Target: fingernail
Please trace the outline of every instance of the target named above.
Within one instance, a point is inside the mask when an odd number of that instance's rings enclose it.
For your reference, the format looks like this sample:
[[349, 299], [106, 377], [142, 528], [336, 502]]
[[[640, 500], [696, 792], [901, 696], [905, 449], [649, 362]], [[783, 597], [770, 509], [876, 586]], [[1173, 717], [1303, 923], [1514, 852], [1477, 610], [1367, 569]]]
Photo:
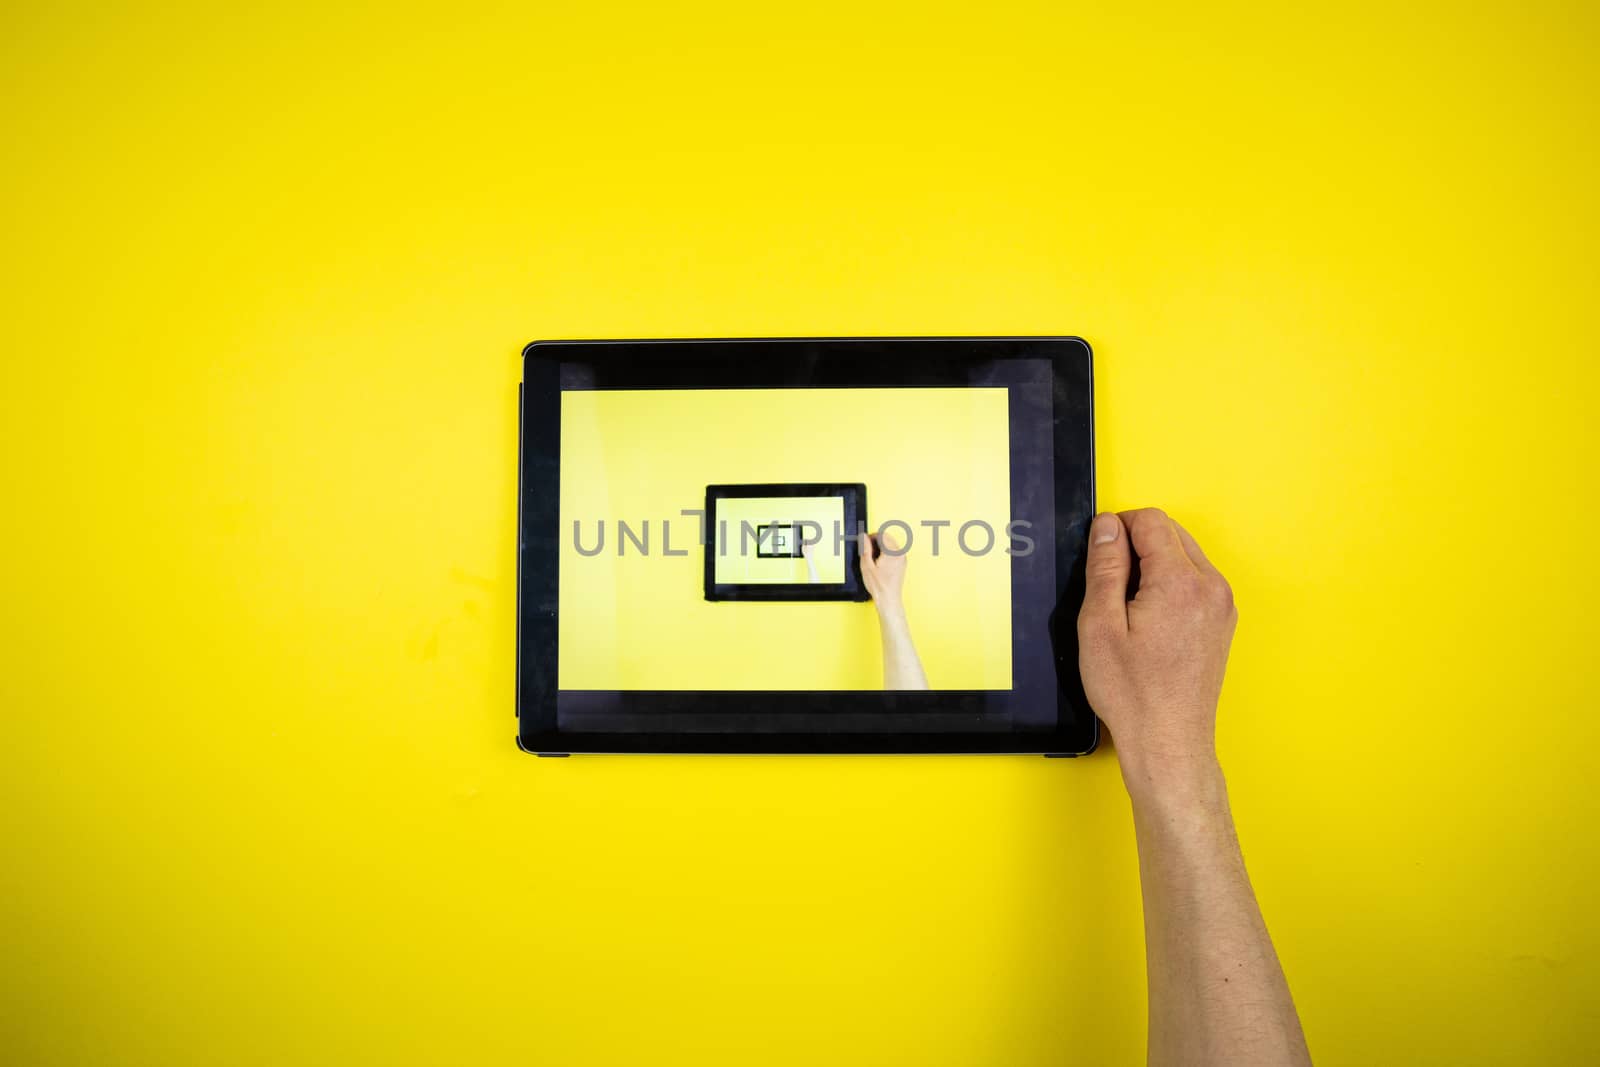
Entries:
[[1104, 513], [1097, 518], [1093, 525], [1093, 537], [1094, 543], [1101, 544], [1112, 542], [1116, 539], [1121, 524], [1115, 515], [1111, 513]]

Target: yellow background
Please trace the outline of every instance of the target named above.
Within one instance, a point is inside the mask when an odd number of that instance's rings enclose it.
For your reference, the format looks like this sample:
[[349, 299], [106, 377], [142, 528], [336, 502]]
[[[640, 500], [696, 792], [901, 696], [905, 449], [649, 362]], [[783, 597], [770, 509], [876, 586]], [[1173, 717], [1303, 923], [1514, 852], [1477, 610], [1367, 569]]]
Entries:
[[16, 1063], [1117, 1064], [1142, 1056], [1144, 979], [1132, 827], [1113, 759], [528, 758], [511, 744], [516, 385], [520, 344], [534, 337], [1083, 332], [1096, 346], [1101, 502], [1165, 505], [1186, 521], [1236, 587], [1242, 612], [1219, 737], [1251, 873], [1322, 1064], [1578, 1062], [1597, 1058], [1596, 586], [1596, 13], [1579, 4], [1124, 5], [332, 6], [262, 6], [8, 5], [0, 19], [4, 197], [0, 384], [5, 564], [0, 793], [4, 1059]]
[[[1010, 516], [1007, 393], [1005, 389], [597, 391], [562, 393], [558, 681], [566, 689], [879, 689], [883, 683], [881, 644], [872, 603], [706, 601], [698, 516], [681, 516], [683, 509], [703, 509], [707, 484], [865, 483], [870, 529], [894, 519], [911, 526], [903, 597], [919, 654], [934, 689], [1007, 689], [1011, 687], [1010, 568], [1005, 532]], [[971, 557], [956, 542], [960, 523], [985, 520], [996, 533], [993, 551]], [[841, 506], [836, 499], [831, 511], [776, 513], [821, 523], [823, 557], [830, 555]], [[741, 518], [754, 519], [745, 499], [717, 509], [728, 521], [729, 564], [739, 551]], [[637, 534], [650, 521], [652, 554], [642, 555], [631, 540], [619, 554], [618, 519]], [[580, 521], [584, 549], [594, 548], [600, 519], [607, 523], [605, 551], [586, 558], [572, 541], [573, 522]], [[937, 557], [922, 521], [951, 521], [941, 532]], [[672, 521], [673, 557], [661, 553], [661, 521]], [[973, 529], [966, 543], [976, 551], [985, 545], [982, 530]]]

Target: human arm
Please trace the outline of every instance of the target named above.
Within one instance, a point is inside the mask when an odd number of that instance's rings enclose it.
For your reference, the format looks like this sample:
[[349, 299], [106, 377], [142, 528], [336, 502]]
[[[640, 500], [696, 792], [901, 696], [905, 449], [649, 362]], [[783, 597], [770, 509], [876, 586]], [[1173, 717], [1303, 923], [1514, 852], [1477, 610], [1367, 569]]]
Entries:
[[[863, 581], [877, 609], [883, 657], [884, 688], [888, 690], [927, 690], [929, 686], [912, 639], [902, 597], [902, 590], [906, 568], [906, 556], [895, 538], [881, 533], [864, 536], [859, 553]], [[880, 546], [884, 550], [880, 556], [876, 551]]]
[[[1149, 996], [1149, 1062], [1153, 1064], [1310, 1064], [1309, 1054], [1290, 992], [1247, 878], [1213, 741], [1216, 708], [1237, 616], [1230, 588], [1187, 531], [1156, 509], [1097, 516], [1091, 531], [1084, 606], [1079, 618], [1080, 666], [1088, 699], [1111, 733], [1133, 808], [1144, 902]], [[1126, 597], [1135, 554], [1140, 565], [1137, 596]]]
[[800, 544], [802, 554], [807, 573], [807, 582], [815, 584], [822, 580], [814, 557], [815, 547], [812, 542], [802, 537]]

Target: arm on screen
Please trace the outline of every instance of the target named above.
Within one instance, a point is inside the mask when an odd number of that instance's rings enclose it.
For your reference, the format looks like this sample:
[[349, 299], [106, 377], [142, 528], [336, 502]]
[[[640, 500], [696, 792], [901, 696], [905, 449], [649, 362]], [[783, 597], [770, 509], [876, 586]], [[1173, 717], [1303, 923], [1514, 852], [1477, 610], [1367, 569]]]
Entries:
[[[859, 551], [863, 579], [878, 612], [884, 669], [884, 688], [890, 690], [927, 690], [929, 685], [911, 636], [901, 594], [906, 568], [906, 557], [895, 538], [881, 533], [869, 536]], [[880, 557], [877, 550], [881, 547], [885, 550]]]
[[[1133, 808], [1144, 902], [1149, 992], [1148, 1061], [1153, 1064], [1310, 1064], [1297, 1011], [1247, 876], [1214, 746], [1215, 713], [1237, 615], [1228, 584], [1188, 533], [1158, 509], [1097, 516], [1089, 540], [1086, 599], [1078, 622], [1081, 672], [1090, 703], [1111, 732]], [[1141, 569], [1137, 594], [1130, 602], [1127, 595], [1134, 553]]]
[[807, 582], [814, 584], [818, 583], [822, 580], [814, 558], [814, 544], [802, 537], [800, 544], [802, 554], [807, 572]]

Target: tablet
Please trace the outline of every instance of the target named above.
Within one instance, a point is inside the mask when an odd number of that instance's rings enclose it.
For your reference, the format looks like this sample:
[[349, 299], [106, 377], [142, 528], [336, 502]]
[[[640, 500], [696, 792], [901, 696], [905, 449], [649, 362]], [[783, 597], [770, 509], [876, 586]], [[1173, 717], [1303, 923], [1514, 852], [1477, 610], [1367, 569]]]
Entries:
[[1091, 351], [1080, 337], [539, 341], [524, 349], [519, 463], [517, 685], [518, 744], [530, 753], [1027, 753], [1070, 757], [1094, 750], [1099, 730], [1078, 678], [1076, 635], [1088, 526], [1094, 513]]
[[704, 542], [706, 600], [840, 600], [865, 601], [869, 598], [861, 577], [858, 555], [862, 532], [868, 529], [865, 484], [785, 484], [715, 485], [706, 487], [704, 516], [711, 535]]

